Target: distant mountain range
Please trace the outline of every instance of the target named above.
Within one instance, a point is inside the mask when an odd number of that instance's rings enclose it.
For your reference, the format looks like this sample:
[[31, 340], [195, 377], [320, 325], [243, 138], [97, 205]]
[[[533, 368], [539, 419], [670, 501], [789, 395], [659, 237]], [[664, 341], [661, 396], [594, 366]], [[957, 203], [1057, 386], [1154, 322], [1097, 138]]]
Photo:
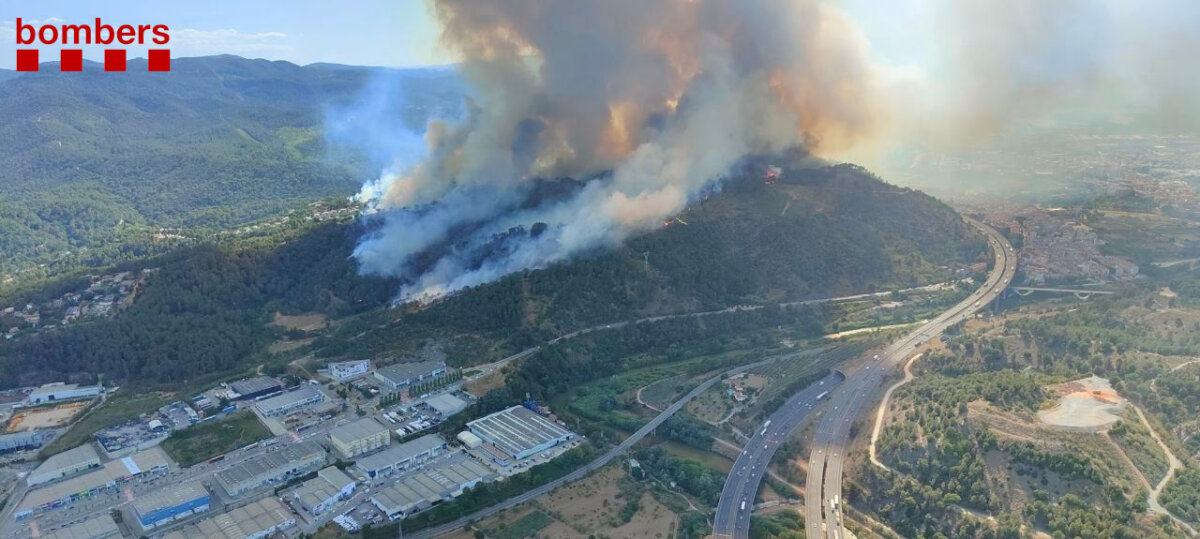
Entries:
[[396, 116], [411, 128], [420, 128], [430, 115], [460, 107], [463, 88], [453, 70], [442, 68], [394, 70], [323, 64], [300, 67], [292, 63], [225, 56], [174, 59], [171, 73], [148, 73], [143, 59], [131, 60], [126, 73], [105, 73], [99, 64], [87, 62], [82, 73], [61, 73], [52, 62], [34, 74], [0, 70], [0, 188], [0, 253], [0, 273], [31, 262], [53, 259], [66, 251], [118, 243], [130, 226], [222, 227], [264, 217], [319, 197], [349, 195], [378, 170], [366, 154], [348, 146], [328, 144], [322, 128], [327, 107], [344, 107], [358, 101], [366, 87], [378, 80], [387, 80], [387, 90], [404, 95], [376, 113]]

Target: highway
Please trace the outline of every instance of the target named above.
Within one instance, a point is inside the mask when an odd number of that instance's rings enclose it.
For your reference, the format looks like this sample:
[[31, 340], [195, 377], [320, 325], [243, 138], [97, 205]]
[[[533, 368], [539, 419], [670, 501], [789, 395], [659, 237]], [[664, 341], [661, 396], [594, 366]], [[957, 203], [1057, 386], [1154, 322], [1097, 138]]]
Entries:
[[414, 539], [428, 539], [442, 536], [464, 527], [469, 523], [481, 520], [498, 512], [526, 502], [548, 493], [561, 486], [578, 480], [603, 467], [651, 433], [666, 420], [683, 408], [686, 404], [709, 388], [721, 379], [774, 362], [780, 358], [772, 358], [727, 370], [706, 380], [666, 408], [649, 422], [619, 444], [587, 464], [558, 479], [528, 491], [522, 494], [440, 526], [402, 535]]
[[759, 430], [755, 432], [735, 461], [722, 490], [714, 518], [713, 537], [748, 537], [751, 515], [759, 487], [768, 465], [779, 446], [787, 437], [820, 403], [835, 388], [843, 382], [845, 376], [836, 371], [790, 397], [786, 403], [774, 412]]
[[806, 485], [806, 538], [842, 539], [846, 536], [843, 517], [842, 479], [845, 454], [852, 424], [879, 390], [888, 372], [897, 368], [922, 344], [938, 336], [947, 328], [964, 320], [993, 301], [1009, 284], [1015, 273], [1017, 258], [1008, 241], [992, 228], [970, 218], [964, 219], [985, 234], [995, 260], [994, 268], [982, 287], [969, 297], [924, 325], [895, 342], [854, 371], [847, 373], [847, 380], [830, 397], [829, 408], [823, 415], [814, 436]]

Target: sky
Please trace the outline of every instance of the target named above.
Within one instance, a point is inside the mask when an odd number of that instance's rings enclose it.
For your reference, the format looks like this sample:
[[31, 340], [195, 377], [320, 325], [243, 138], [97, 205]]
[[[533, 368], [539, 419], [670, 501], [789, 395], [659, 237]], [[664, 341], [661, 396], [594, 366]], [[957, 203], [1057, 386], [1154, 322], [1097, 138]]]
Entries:
[[[181, 2], [134, 0], [3, 0], [0, 4], [0, 68], [11, 69], [15, 67], [15, 18], [60, 24], [92, 22], [96, 16], [111, 24], [165, 24], [170, 27], [172, 57], [234, 54], [247, 57], [290, 61], [301, 65], [318, 62], [397, 67], [446, 64], [454, 59], [438, 46], [439, 27], [431, 15], [425, 0], [355, 0], [349, 3], [324, 0], [212, 0]], [[873, 52], [885, 61], [901, 63], [920, 62], [923, 43], [913, 41], [911, 29], [927, 14], [922, 0], [894, 0], [887, 2], [868, 0], [843, 0], [842, 4], [870, 41]], [[85, 48], [85, 58], [102, 61], [102, 47]], [[44, 47], [42, 61], [57, 59], [57, 47]], [[145, 56], [143, 52], [132, 46], [130, 56]]]
[[[439, 28], [429, 13], [424, 0], [355, 0], [347, 2], [324, 0], [195, 0], [186, 2], [130, 0], [5, 0], [0, 2], [0, 68], [15, 68], [15, 22], [17, 18], [56, 23], [91, 23], [99, 16], [105, 24], [164, 24], [170, 27], [172, 58], [228, 53], [247, 57], [289, 61], [303, 65], [318, 62], [400, 67], [450, 63], [452, 59], [437, 47]], [[102, 46], [84, 50], [85, 58], [102, 61]], [[41, 61], [57, 60], [57, 47], [44, 47]], [[130, 57], [144, 56], [144, 52], [131, 48]]]

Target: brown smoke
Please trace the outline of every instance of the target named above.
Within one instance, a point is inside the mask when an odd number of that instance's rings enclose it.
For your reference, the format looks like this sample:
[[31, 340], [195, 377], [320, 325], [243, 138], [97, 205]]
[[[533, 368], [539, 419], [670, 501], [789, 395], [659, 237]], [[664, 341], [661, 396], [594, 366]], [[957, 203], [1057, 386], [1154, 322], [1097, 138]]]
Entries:
[[[457, 125], [433, 124], [427, 132], [428, 158], [414, 168], [390, 171], [364, 191], [385, 217], [385, 226], [361, 244], [356, 254], [366, 272], [407, 276], [413, 283], [402, 292], [402, 298], [434, 296], [563, 259], [578, 251], [619, 241], [632, 233], [658, 225], [707, 190], [717, 188], [721, 177], [743, 156], [802, 147], [817, 154], [849, 147], [882, 123], [865, 42], [837, 9], [824, 0], [433, 0], [433, 12], [443, 27], [442, 43], [462, 60], [461, 69], [475, 92], [468, 117]], [[532, 178], [562, 176], [591, 180], [571, 198], [530, 207], [525, 203]], [[414, 272], [410, 260], [423, 250], [465, 228], [473, 230], [431, 268]], [[478, 261], [482, 244], [493, 250], [499, 233], [538, 222], [548, 232], [506, 244], [501, 257]]]

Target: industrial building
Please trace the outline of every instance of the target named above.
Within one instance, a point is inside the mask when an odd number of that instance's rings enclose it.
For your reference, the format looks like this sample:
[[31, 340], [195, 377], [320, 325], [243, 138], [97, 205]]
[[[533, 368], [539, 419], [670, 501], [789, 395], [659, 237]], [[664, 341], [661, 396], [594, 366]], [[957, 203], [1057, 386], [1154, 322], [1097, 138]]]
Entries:
[[44, 487], [29, 491], [15, 512], [14, 517], [19, 520], [31, 516], [36, 512], [50, 510], [79, 499], [88, 497], [96, 493], [118, 489], [120, 483], [140, 476], [165, 472], [169, 466], [169, 462], [164, 452], [157, 446], [122, 458], [109, 461], [99, 469], [58, 482]]
[[266, 485], [277, 485], [285, 483], [291, 479], [318, 469], [326, 463], [326, 453], [317, 443], [309, 441], [282, 446], [279, 450], [252, 458], [215, 474], [217, 481], [229, 495], [236, 497]]
[[229, 389], [234, 393], [233, 398], [239, 400], [254, 399], [282, 391], [284, 387], [283, 383], [273, 378], [265, 376], [259, 376], [236, 381], [229, 384]]
[[454, 415], [466, 408], [469, 404], [462, 399], [450, 393], [443, 393], [425, 400], [425, 404], [437, 411], [440, 416], [444, 418]]
[[448, 501], [462, 494], [465, 489], [473, 487], [481, 482], [493, 479], [496, 476], [480, 463], [468, 458], [410, 475], [390, 485], [380, 488], [373, 493], [370, 499], [375, 506], [390, 519], [406, 517], [423, 510], [443, 501]]
[[118, 526], [110, 514], [102, 512], [102, 514], [60, 529], [50, 531], [42, 537], [48, 539], [107, 539], [122, 536]]
[[59, 382], [42, 385], [31, 392], [25, 401], [29, 405], [37, 405], [65, 401], [94, 398], [99, 395], [103, 389], [101, 385], [81, 386], [77, 384], [67, 384]]
[[293, 496], [299, 505], [311, 515], [316, 516], [323, 513], [332, 507], [339, 501], [350, 497], [355, 491], [356, 483], [353, 479], [337, 468], [330, 466], [319, 471], [316, 477], [303, 483], [293, 492]]
[[273, 535], [296, 524], [291, 512], [276, 498], [265, 498], [216, 516], [207, 518], [166, 534], [163, 539], [192, 539], [196, 538], [215, 539], [259, 539]]
[[482, 439], [468, 431], [461, 431], [456, 437], [467, 449], [474, 449], [480, 447], [483, 443]]
[[399, 363], [380, 368], [374, 373], [374, 377], [387, 387], [394, 389], [402, 388], [417, 382], [445, 374], [449, 371], [444, 363], [435, 361], [422, 361], [418, 362]]
[[131, 505], [132, 511], [143, 530], [149, 530], [209, 510], [211, 496], [205, 488], [197, 482], [186, 482], [141, 495], [134, 499]]
[[373, 418], [367, 417], [335, 428], [330, 431], [329, 435], [332, 447], [344, 457], [351, 458], [382, 448], [390, 443], [390, 433], [388, 429]]
[[575, 438], [575, 433], [560, 426], [522, 406], [514, 406], [467, 423], [469, 430], [489, 445], [515, 460], [523, 459]]
[[360, 458], [356, 463], [356, 467], [367, 476], [373, 478], [384, 476], [397, 471], [407, 470], [413, 466], [418, 465], [440, 454], [447, 447], [445, 442], [439, 435], [431, 434], [389, 448], [378, 453]]
[[28, 475], [25, 482], [29, 485], [33, 486], [45, 483], [73, 475], [92, 469], [100, 467], [101, 463], [99, 456], [94, 448], [89, 444], [85, 444], [51, 456]]
[[33, 449], [41, 446], [44, 442], [41, 434], [35, 431], [26, 431], [7, 434], [0, 434], [0, 452]]
[[355, 379], [368, 373], [370, 368], [370, 362], [366, 360], [352, 361], [330, 363], [327, 367], [329, 376], [339, 381], [345, 381]]
[[303, 386], [295, 390], [261, 400], [255, 404], [259, 413], [266, 417], [272, 417], [286, 415], [308, 406], [322, 402], [325, 396], [316, 386], [309, 384], [304, 384]]

